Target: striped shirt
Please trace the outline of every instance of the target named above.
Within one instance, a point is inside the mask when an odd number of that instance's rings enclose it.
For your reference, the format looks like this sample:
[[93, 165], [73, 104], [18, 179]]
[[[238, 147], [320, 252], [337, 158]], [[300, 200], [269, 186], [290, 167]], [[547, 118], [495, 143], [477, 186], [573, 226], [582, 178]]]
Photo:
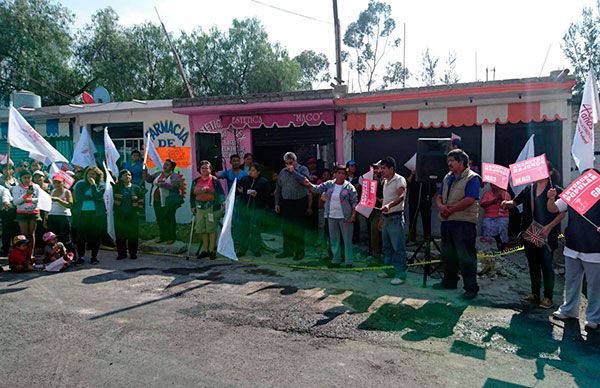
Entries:
[[305, 178], [308, 178], [310, 174], [308, 168], [302, 165], [298, 164], [295, 168], [294, 172], [290, 172], [284, 167], [280, 172], [277, 180], [277, 184], [275, 194], [275, 205], [279, 205], [280, 199], [291, 200], [302, 199], [308, 195], [308, 188], [303, 183]]

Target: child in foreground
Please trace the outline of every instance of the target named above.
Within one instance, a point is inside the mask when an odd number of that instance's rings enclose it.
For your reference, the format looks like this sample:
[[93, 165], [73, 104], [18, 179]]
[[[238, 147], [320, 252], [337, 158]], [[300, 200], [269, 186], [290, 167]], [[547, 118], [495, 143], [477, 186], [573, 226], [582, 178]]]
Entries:
[[9, 264], [10, 269], [14, 272], [29, 272], [35, 270], [30, 260], [29, 244], [29, 240], [23, 235], [19, 235], [14, 237], [13, 242], [13, 246], [8, 256]]
[[48, 230], [43, 236], [43, 240], [46, 245], [44, 249], [44, 257], [43, 261], [46, 265], [46, 271], [56, 272], [67, 268], [72, 261], [74, 256], [72, 252], [67, 252], [64, 244], [58, 241], [56, 234]]

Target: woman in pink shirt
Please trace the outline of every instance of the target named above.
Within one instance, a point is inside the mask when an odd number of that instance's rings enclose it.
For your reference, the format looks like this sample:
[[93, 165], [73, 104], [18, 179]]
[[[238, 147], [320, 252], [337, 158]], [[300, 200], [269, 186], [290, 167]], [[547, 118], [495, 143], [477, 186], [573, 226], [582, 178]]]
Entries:
[[491, 184], [491, 190], [484, 193], [479, 204], [484, 210], [484, 216], [482, 230], [483, 237], [496, 238], [498, 235], [502, 244], [502, 249], [506, 248], [508, 241], [509, 212], [501, 207], [501, 203], [506, 200], [511, 200], [510, 194], [505, 190], [495, 185]]

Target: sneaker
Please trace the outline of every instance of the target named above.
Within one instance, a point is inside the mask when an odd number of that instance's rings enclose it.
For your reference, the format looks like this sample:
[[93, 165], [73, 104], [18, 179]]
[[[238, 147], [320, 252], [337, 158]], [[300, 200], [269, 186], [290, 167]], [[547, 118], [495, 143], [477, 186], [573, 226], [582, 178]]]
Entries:
[[283, 252], [281, 253], [276, 255], [275, 257], [278, 258], [287, 258], [293, 256], [293, 254], [287, 252]]
[[198, 260], [199, 259], [207, 257], [211, 256], [210, 255], [210, 253], [206, 251], [205, 251], [201, 252], [201, 253], [197, 255]]
[[385, 272], [382, 272], [378, 273], [377, 277], [383, 279], [392, 277], [390, 275]]
[[432, 289], [439, 290], [453, 290], [457, 289], [457, 287], [456, 285], [452, 286], [445, 284], [447, 283], [441, 282], [440, 283], [434, 284], [432, 287]]
[[470, 300], [474, 299], [477, 295], [478, 293], [475, 291], [465, 291], [462, 296], [463, 299], [466, 300]]
[[390, 283], [393, 285], [401, 285], [405, 283], [405, 280], [400, 278], [393, 278]]
[[93, 265], [95, 265], [99, 263], [99, 260], [96, 258], [91, 258], [90, 263]]
[[599, 325], [596, 323], [594, 323], [586, 321], [585, 323], [585, 327], [584, 327], [586, 331], [593, 330], [599, 329], [598, 328]]
[[530, 294], [526, 296], [519, 299], [523, 303], [536, 304], [540, 304], [540, 296], [535, 294]]
[[553, 307], [553, 303], [552, 299], [548, 298], [545, 297], [539, 305], [539, 307], [546, 309], [549, 309]]
[[568, 316], [560, 312], [560, 310], [558, 310], [554, 312], [553, 311], [552, 316], [556, 319], [561, 320], [578, 319], [578, 317], [576, 317]]

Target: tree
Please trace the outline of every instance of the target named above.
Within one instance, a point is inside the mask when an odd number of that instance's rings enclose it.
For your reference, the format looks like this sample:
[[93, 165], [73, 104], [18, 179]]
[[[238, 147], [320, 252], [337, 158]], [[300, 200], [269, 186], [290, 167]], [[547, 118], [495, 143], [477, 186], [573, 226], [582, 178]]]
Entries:
[[392, 35], [396, 27], [396, 23], [391, 16], [391, 6], [386, 3], [370, 0], [367, 9], [361, 12], [357, 20], [348, 26], [343, 39], [344, 44], [353, 49], [354, 53], [350, 67], [356, 71], [358, 80], [359, 90], [362, 90], [363, 82], [367, 91], [369, 91], [375, 86], [376, 72], [380, 63], [386, 54], [388, 49], [398, 47], [400, 43], [400, 39], [394, 39]]
[[319, 84], [323, 82], [327, 82], [331, 79], [331, 75], [329, 73], [329, 67], [330, 65], [326, 55], [322, 53], [317, 53], [312, 50], [305, 50], [293, 59], [300, 65], [302, 74], [300, 80], [300, 87], [304, 89], [312, 89], [312, 85], [315, 83]]
[[574, 73], [577, 79], [577, 90], [581, 91], [587, 75], [587, 73], [590, 69], [594, 70], [596, 74], [600, 74], [600, 39], [599, 35], [600, 31], [600, 3], [598, 3], [595, 11], [587, 7], [583, 9], [581, 20], [570, 24], [569, 28], [563, 37], [562, 49], [565, 55], [570, 62], [574, 69]]
[[420, 81], [426, 86], [434, 86], [437, 82], [436, 74], [439, 58], [432, 57], [428, 47], [422, 54], [422, 65], [423, 67], [420, 74]]
[[0, 5], [0, 14], [3, 36], [0, 40], [0, 99], [7, 103], [11, 91], [25, 89], [40, 95], [44, 105], [68, 103], [83, 81], [72, 65], [72, 40], [69, 31], [74, 16], [68, 9], [59, 4], [45, 0], [1, 0]]
[[206, 33], [196, 30], [189, 34], [182, 34], [179, 45], [183, 62], [195, 92], [199, 95], [240, 95], [254, 93], [298, 90], [301, 86], [302, 71], [299, 63], [289, 58], [288, 52], [279, 45], [270, 43], [266, 31], [258, 19], [251, 18], [242, 20], [234, 19], [229, 30], [225, 33], [213, 27]]
[[447, 58], [446, 62], [446, 66], [444, 70], [443, 76], [440, 78], [440, 82], [445, 85], [449, 85], [458, 83], [460, 79], [456, 71], [456, 63], [457, 57], [455, 52], [450, 51]]
[[400, 61], [388, 64], [386, 68], [386, 74], [383, 78], [383, 89], [398, 87], [405, 87], [406, 80], [410, 79], [410, 73], [406, 67], [401, 63]]

